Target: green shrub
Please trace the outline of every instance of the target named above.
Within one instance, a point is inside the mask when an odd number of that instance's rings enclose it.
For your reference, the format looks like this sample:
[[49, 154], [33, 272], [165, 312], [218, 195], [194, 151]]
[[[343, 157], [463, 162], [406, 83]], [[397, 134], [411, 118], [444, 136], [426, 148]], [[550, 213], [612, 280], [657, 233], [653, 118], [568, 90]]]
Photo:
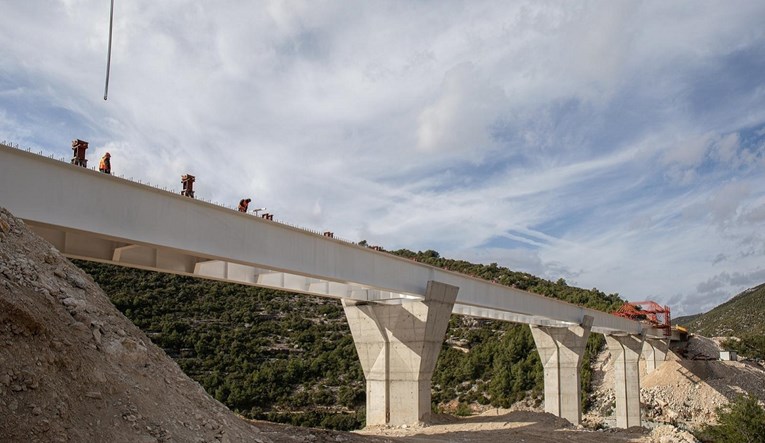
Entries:
[[739, 397], [729, 405], [717, 408], [718, 420], [718, 425], [708, 425], [696, 436], [705, 442], [726, 443], [765, 443], [765, 409], [759, 405], [757, 398], [751, 395]]
[[740, 356], [758, 359], [765, 359], [765, 336], [761, 335], [753, 335], [751, 334], [742, 336], [740, 340], [733, 339], [729, 339], [723, 342], [722, 344], [725, 349], [736, 351]]
[[468, 404], [463, 402], [460, 402], [456, 410], [455, 414], [458, 416], [469, 416], [473, 413], [472, 412]]

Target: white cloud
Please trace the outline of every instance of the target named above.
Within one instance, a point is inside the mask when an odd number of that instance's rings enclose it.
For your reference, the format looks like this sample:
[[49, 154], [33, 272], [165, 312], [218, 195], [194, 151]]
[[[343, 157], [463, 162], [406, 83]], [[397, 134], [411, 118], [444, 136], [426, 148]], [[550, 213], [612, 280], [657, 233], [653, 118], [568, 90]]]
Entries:
[[[491, 262], [635, 298], [674, 300], [691, 310], [698, 285], [721, 273], [756, 272], [763, 240], [753, 236], [764, 218], [765, 186], [765, 105], [761, 99], [765, 38], [758, 33], [765, 6], [757, 2], [671, 2], [575, 4], [564, 2], [447, 2], [434, 9], [430, 3], [250, 2], [117, 2], [109, 101], [103, 99], [109, 2], [64, 0], [40, 6], [35, 2], [6, 2], [0, 22], [0, 137], [68, 157], [71, 138], [90, 140], [94, 158], [109, 149], [116, 172], [175, 188], [184, 172], [197, 175], [198, 196], [234, 204], [245, 195], [287, 222], [393, 248], [437, 249], [445, 256]], [[733, 293], [742, 280], [731, 278], [706, 295], [711, 303]]]
[[717, 154], [722, 162], [729, 163], [733, 161], [736, 157], [737, 152], [740, 145], [740, 138], [738, 133], [731, 133], [721, 138], [717, 144]]
[[714, 219], [720, 223], [736, 216], [743, 200], [749, 196], [750, 192], [749, 188], [746, 184], [738, 183], [728, 183], [711, 197], [708, 203], [708, 207]]
[[694, 167], [699, 165], [703, 160], [710, 146], [714, 139], [714, 134], [708, 133], [703, 135], [694, 137], [690, 139], [683, 140], [668, 149], [664, 154], [663, 159], [664, 163], [668, 165], [673, 164], [677, 164], [682, 167]]
[[501, 112], [503, 101], [503, 93], [501, 89], [491, 85], [487, 79], [482, 78], [471, 63], [463, 63], [447, 71], [439, 94], [435, 101], [421, 112], [418, 118], [417, 146], [420, 150], [442, 154], [451, 151], [470, 152], [472, 157], [489, 148], [492, 144], [489, 135], [490, 126]]
[[749, 222], [753, 223], [757, 223], [765, 221], [765, 204], [761, 204], [749, 210], [744, 214], [744, 218]]

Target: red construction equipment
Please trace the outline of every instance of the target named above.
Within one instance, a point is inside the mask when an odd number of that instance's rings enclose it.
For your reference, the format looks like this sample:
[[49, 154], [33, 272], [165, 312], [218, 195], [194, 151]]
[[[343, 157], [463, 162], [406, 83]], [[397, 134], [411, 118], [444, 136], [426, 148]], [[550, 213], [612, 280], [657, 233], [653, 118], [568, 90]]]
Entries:
[[88, 142], [78, 139], [72, 141], [73, 158], [71, 160], [71, 164], [78, 165], [78, 166], [87, 167], [86, 151], [88, 148]]
[[183, 189], [180, 194], [189, 197], [194, 198], [194, 194], [193, 185], [195, 181], [195, 176], [188, 174], [186, 174], [181, 176], [181, 182], [183, 186]]
[[614, 314], [616, 316], [649, 323], [654, 327], [659, 329], [663, 329], [666, 336], [671, 336], [671, 323], [670, 308], [667, 306], [662, 306], [655, 302], [651, 301], [642, 301], [640, 302], [628, 302], [621, 306]]

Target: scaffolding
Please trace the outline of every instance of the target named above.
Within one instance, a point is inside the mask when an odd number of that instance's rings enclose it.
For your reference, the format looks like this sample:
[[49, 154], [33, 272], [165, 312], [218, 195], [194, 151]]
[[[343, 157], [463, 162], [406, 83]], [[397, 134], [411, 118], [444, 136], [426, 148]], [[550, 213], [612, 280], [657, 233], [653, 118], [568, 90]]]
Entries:
[[670, 308], [667, 306], [662, 306], [653, 301], [641, 301], [639, 302], [628, 302], [621, 306], [614, 314], [619, 317], [626, 318], [637, 321], [647, 322], [657, 329], [663, 329], [666, 337], [672, 335]]
[[78, 139], [74, 139], [72, 143], [73, 156], [71, 160], [71, 164], [83, 167], [87, 167], [86, 151], [88, 148], [88, 142]]

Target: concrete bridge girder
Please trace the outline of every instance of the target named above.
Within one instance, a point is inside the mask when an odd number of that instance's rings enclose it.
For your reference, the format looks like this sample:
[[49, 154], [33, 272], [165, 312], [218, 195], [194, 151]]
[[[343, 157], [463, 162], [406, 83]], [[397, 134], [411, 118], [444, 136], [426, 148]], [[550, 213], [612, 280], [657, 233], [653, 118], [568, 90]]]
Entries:
[[81, 259], [128, 266], [137, 268], [213, 279], [333, 298], [343, 298], [362, 301], [378, 301], [382, 302], [402, 299], [406, 300], [419, 299], [416, 295], [401, 294], [355, 285], [329, 281], [265, 269], [219, 260], [213, 260], [165, 248], [138, 245], [55, 228], [32, 222], [31, 226], [36, 233], [52, 244], [63, 254], [71, 258]]
[[[87, 236], [92, 242], [101, 243], [105, 239], [117, 242], [115, 247], [141, 245], [185, 253], [200, 260], [219, 260], [283, 272], [419, 298], [424, 294], [426, 281], [439, 281], [461, 288], [457, 304], [486, 310], [490, 317], [504, 312], [516, 315], [519, 321], [542, 319], [576, 325], [586, 313], [594, 318], [592, 331], [606, 333], [617, 332], [653, 335], [655, 331], [637, 322], [524, 291], [405, 259], [276, 222], [265, 220], [227, 208], [121, 178], [22, 151], [0, 144], [0, 202], [18, 217], [28, 221]], [[69, 255], [102, 261], [113, 261], [102, 251], [79, 251], [69, 248]]]

